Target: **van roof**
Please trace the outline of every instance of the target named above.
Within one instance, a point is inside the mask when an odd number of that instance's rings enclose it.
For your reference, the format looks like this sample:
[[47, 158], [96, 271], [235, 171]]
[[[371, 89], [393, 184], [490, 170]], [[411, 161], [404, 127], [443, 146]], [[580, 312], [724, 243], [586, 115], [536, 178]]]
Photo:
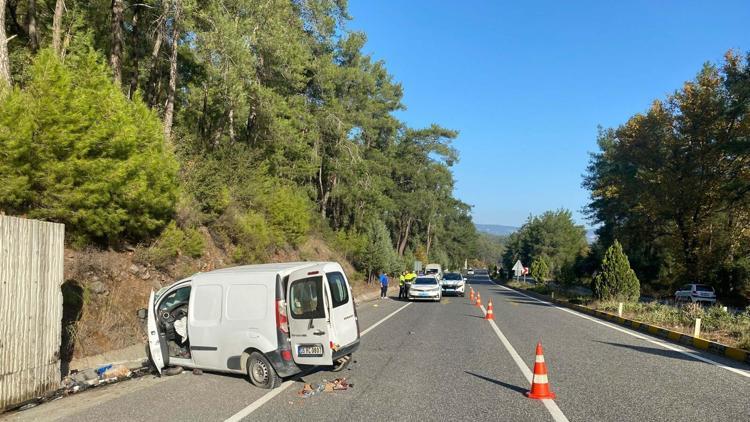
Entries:
[[277, 263], [259, 264], [230, 267], [210, 271], [210, 273], [269, 273], [273, 273], [288, 270], [296, 270], [310, 266], [329, 263], [327, 262], [287, 262], [285, 263]]

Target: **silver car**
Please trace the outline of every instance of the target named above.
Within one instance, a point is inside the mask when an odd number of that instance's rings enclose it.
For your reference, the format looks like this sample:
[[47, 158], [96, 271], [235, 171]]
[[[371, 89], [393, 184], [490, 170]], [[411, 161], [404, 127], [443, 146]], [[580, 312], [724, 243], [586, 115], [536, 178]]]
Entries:
[[408, 291], [408, 300], [429, 300], [440, 301], [442, 297], [441, 287], [436, 277], [432, 276], [420, 276], [415, 279]]
[[716, 303], [716, 296], [714, 288], [710, 286], [702, 284], [688, 284], [683, 286], [675, 292], [675, 301], [704, 302], [712, 304]]
[[463, 276], [459, 273], [446, 273], [441, 283], [443, 293], [451, 293], [457, 295], [464, 296], [465, 292], [465, 282]]

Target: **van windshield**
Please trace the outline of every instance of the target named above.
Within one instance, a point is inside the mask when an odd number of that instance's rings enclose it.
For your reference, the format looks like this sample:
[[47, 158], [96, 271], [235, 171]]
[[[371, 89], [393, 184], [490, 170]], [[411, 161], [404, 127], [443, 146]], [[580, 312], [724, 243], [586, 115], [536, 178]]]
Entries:
[[308, 319], [325, 318], [325, 314], [323, 298], [322, 277], [318, 276], [293, 281], [291, 285], [290, 296], [290, 308], [292, 317], [296, 319]]

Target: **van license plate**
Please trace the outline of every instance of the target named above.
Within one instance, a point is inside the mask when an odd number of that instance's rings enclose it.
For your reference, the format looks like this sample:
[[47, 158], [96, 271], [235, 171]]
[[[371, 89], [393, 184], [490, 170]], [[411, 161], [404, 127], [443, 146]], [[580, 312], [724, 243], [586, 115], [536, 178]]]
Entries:
[[323, 356], [323, 346], [319, 344], [315, 345], [298, 345], [298, 356], [303, 357], [318, 357]]

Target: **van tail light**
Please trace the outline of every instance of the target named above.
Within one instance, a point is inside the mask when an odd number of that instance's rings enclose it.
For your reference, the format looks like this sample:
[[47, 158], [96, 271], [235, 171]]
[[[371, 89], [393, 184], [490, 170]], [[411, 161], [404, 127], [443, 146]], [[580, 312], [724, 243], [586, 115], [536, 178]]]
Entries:
[[287, 314], [285, 301], [280, 299], [276, 300], [276, 320], [278, 329], [285, 334], [289, 335], [289, 327]]

